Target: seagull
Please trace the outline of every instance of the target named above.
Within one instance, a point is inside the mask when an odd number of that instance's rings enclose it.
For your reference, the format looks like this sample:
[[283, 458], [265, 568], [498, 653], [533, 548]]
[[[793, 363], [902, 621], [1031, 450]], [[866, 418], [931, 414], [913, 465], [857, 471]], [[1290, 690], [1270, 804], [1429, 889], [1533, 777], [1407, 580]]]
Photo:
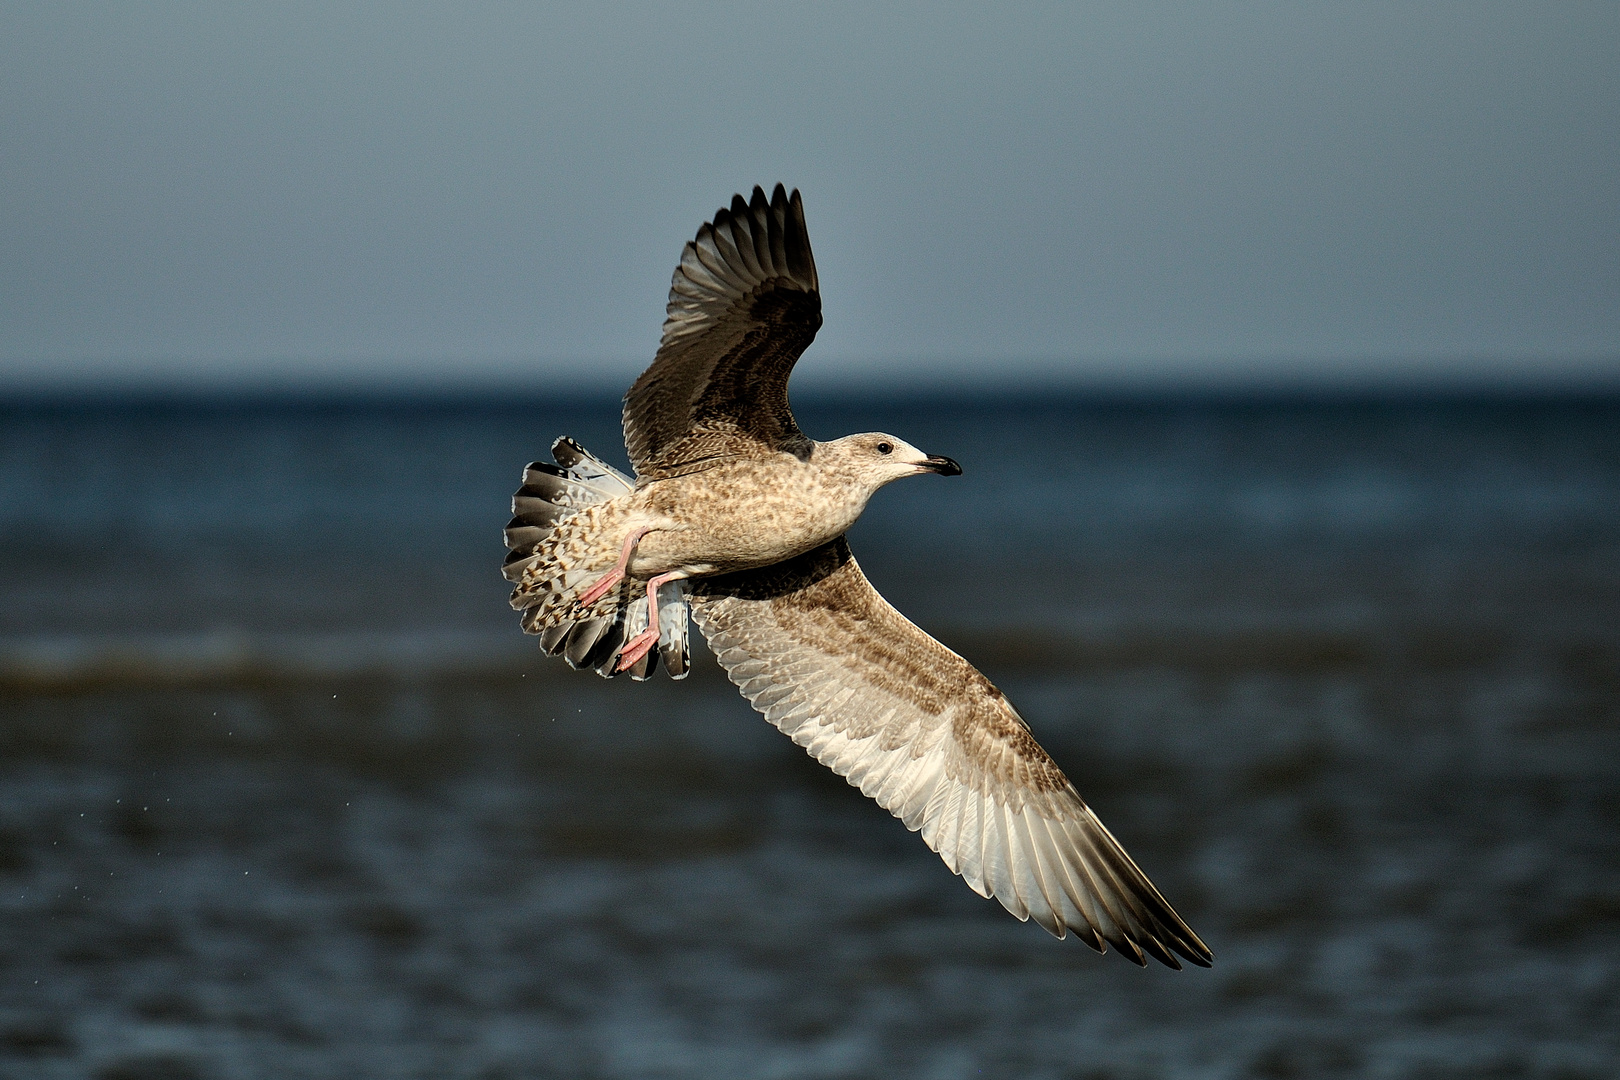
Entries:
[[1177, 970], [1182, 959], [1207, 968], [1213, 956], [1093, 813], [1005, 697], [986, 677], [887, 603], [862, 573], [844, 536], [878, 489], [905, 476], [961, 474], [950, 457], [928, 455], [889, 433], [862, 433], [820, 443], [801, 432], [788, 406], [787, 379], [822, 323], [818, 281], [800, 194], [777, 185], [769, 199], [760, 187], [719, 210], [685, 246], [672, 280], [659, 350], [624, 398], [623, 426], [633, 479], [565, 437], [553, 444], [553, 460], [527, 465], [505, 534], [512, 605], [544, 651], [605, 676], [652, 677], [659, 660], [676, 680], [689, 673], [689, 627], [694, 621], [732, 682], [768, 721], [914, 831], [974, 890], [1062, 939], [1070, 930], [1099, 953], [1111, 946], [1142, 967], [1148, 955]]

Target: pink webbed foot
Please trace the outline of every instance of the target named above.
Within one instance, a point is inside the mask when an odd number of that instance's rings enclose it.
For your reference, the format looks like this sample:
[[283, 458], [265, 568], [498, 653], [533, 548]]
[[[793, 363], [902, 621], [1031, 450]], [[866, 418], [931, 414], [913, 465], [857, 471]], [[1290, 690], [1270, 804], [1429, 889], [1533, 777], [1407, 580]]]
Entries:
[[622, 672], [634, 666], [656, 645], [659, 639], [659, 632], [655, 629], [649, 629], [636, 636], [621, 649], [617, 671]]
[[664, 583], [685, 577], [683, 573], [676, 571], [653, 577], [647, 584], [648, 622], [647, 628], [622, 647], [619, 662], [616, 670], [621, 672], [627, 670], [641, 660], [651, 648], [658, 643], [660, 636], [658, 613], [658, 590]]

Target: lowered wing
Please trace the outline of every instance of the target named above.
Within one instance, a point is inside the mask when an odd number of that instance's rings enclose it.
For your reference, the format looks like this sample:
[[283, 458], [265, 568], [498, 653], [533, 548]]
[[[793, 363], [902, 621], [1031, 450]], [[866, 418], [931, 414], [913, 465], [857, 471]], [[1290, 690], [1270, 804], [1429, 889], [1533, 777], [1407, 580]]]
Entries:
[[993, 896], [1019, 919], [1034, 919], [1060, 939], [1070, 929], [1099, 952], [1109, 943], [1140, 965], [1146, 954], [1179, 969], [1177, 955], [1205, 967], [1213, 956], [1089, 809], [1002, 694], [976, 669], [907, 620], [870, 586], [841, 538], [798, 558], [771, 567], [694, 582], [692, 610], [712, 649], [746, 698], [773, 724], [907, 825], [980, 895]]

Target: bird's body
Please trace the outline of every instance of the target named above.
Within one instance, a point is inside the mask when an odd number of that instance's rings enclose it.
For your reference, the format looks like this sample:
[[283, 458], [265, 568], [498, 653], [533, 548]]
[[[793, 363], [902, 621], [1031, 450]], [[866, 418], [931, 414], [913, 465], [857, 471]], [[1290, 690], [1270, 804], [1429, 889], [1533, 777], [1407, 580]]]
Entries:
[[[637, 544], [627, 564], [628, 577], [642, 581], [671, 572], [698, 577], [772, 565], [804, 553], [842, 535], [858, 520], [878, 482], [910, 474], [913, 468], [895, 469], [891, 476], [869, 476], [841, 441], [808, 444], [803, 455], [772, 452], [720, 461], [705, 470], [644, 482], [622, 495], [556, 524], [554, 541], [570, 553], [560, 564], [570, 569], [608, 572], [619, 554], [623, 536], [638, 528], [651, 529]], [[909, 449], [892, 436], [854, 436]], [[560, 563], [551, 560], [536, 565], [534, 573], [547, 573]]]
[[[803, 458], [779, 452], [765, 460], [726, 461], [710, 470], [650, 483], [630, 496], [652, 517], [673, 523], [643, 539], [630, 565], [632, 575], [644, 578], [685, 567], [695, 576], [767, 566], [804, 553], [845, 533], [861, 515], [872, 493], [832, 450], [830, 444], [818, 444]], [[734, 498], [737, 492], [754, 492], [746, 502]]]
[[505, 570], [526, 629], [575, 666], [645, 680], [661, 658], [673, 678], [688, 672], [688, 621], [693, 617], [734, 683], [765, 718], [920, 834], [976, 890], [1061, 937], [1071, 929], [1099, 951], [1109, 942], [1140, 964], [1144, 953], [1179, 968], [1175, 954], [1207, 967], [1211, 955], [1096, 818], [1001, 693], [973, 667], [908, 621], [871, 588], [843, 537], [879, 488], [906, 475], [961, 472], [952, 459], [929, 456], [893, 436], [874, 432], [818, 443], [800, 432], [786, 403], [787, 375], [821, 323], [819, 291], [799, 197], [778, 186], [771, 200], [757, 187], [750, 203], [738, 196], [689, 242], [675, 274], [660, 353], [625, 398], [626, 443], [638, 475], [626, 477], [565, 438], [552, 447], [556, 464], [531, 463], [514, 503]]

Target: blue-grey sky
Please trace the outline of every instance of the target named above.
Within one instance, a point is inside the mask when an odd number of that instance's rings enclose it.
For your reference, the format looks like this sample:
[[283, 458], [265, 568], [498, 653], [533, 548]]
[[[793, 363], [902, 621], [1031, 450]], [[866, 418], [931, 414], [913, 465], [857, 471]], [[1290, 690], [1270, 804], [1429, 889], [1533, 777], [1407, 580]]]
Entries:
[[781, 180], [804, 191], [827, 322], [800, 369], [806, 381], [924, 373], [939, 380], [1620, 377], [1620, 4], [1602, 3], [846, 4], [234, 3], [0, 4], [0, 383], [489, 381], [502, 378], [542, 391], [564, 379], [621, 387], [651, 358], [679, 246], [733, 191]]

